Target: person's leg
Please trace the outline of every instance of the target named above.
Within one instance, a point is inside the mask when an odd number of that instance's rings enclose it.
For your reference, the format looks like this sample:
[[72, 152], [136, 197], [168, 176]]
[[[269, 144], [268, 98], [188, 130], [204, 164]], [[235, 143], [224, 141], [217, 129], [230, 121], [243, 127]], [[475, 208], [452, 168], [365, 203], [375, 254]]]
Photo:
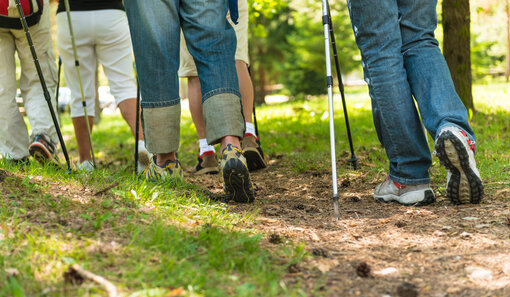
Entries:
[[[78, 117], [73, 117], [72, 120], [74, 130], [76, 139], [77, 140], [78, 148], [80, 163], [82, 163], [85, 161], [91, 161], [92, 159], [90, 152], [90, 144], [87, 130], [86, 121], [84, 116], [80, 116]], [[90, 132], [92, 133], [94, 120], [94, 116], [88, 116]]]
[[372, 108], [374, 124], [380, 141], [384, 147], [389, 160], [389, 177], [375, 188], [374, 198], [383, 201], [395, 201], [408, 205], [422, 205], [431, 203], [435, 200], [433, 192], [429, 185], [430, 181], [428, 170], [432, 163], [431, 157], [409, 84], [402, 54], [402, 41], [399, 23], [400, 16], [397, 1], [351, 0], [348, 4], [355, 38], [362, 55], [362, 65], [372, 101]]
[[227, 2], [220, 0], [216, 1], [209, 1], [203, 6], [196, 6], [193, 1], [181, 1], [181, 26], [188, 48], [196, 63], [201, 86], [203, 113], [206, 126], [206, 138], [210, 144], [221, 143], [222, 154], [220, 167], [223, 180], [226, 199], [232, 199], [239, 202], [251, 202], [254, 198], [253, 188], [244, 156], [242, 156], [239, 139], [244, 136], [244, 119], [242, 111], [238, 80], [235, 65], [236, 36], [233, 29], [226, 20]]
[[15, 56], [15, 42], [13, 34], [7, 29], [0, 29], [0, 66], [0, 102], [0, 137], [0, 153], [5, 159], [20, 160], [29, 156], [28, 145], [29, 138], [26, 125], [20, 112], [15, 99], [16, 95], [16, 68], [14, 54]]
[[[25, 108], [32, 132], [32, 143], [29, 148], [30, 153], [40, 162], [45, 162], [53, 160], [55, 151], [55, 147], [58, 142], [58, 138], [53, 120], [41, 84], [28, 43], [25, 33], [21, 30], [15, 32], [16, 40], [16, 45], [22, 68], [20, 80], [20, 89], [24, 98]], [[32, 40], [37, 56], [40, 67], [48, 90], [55, 115], [57, 114], [56, 109], [55, 92], [57, 77], [56, 61], [51, 41], [51, 35], [49, 14], [48, 10], [44, 10], [43, 14], [38, 24], [34, 25], [29, 28]]]
[[[99, 10], [94, 15], [95, 21], [96, 41], [96, 52], [98, 60], [103, 66], [105, 74], [108, 79], [111, 93], [114, 97], [123, 117], [135, 136], [136, 126], [136, 81], [133, 75], [132, 50], [127, 19], [125, 12], [118, 10]], [[138, 139], [143, 141], [143, 135], [141, 132]]]
[[[179, 88], [177, 72], [179, 65], [179, 36], [180, 32], [179, 23], [179, 2], [173, 0], [155, 1], [126, 0], [125, 4], [130, 30], [142, 99], [141, 105], [142, 109], [143, 129], [147, 148], [150, 152], [155, 154], [155, 167], [151, 165], [155, 170], [147, 172], [156, 174], [145, 174], [151, 179], [182, 176], [182, 169], [176, 158], [175, 153], [178, 149], [180, 137], [180, 120], [181, 106], [178, 92]], [[163, 166], [166, 172], [159, 170], [157, 166]]]
[[402, 54], [402, 42], [399, 24], [399, 13], [397, 1], [380, 1], [364, 0], [354, 1], [350, 0], [349, 7], [352, 24], [356, 40], [362, 56], [362, 62], [372, 101], [373, 117], [378, 136], [385, 149], [390, 162], [390, 178], [395, 182], [406, 185], [412, 185], [425, 184], [430, 182], [428, 170], [431, 165], [431, 157], [412, 95], [411, 88], [409, 84]]
[[434, 37], [434, 31], [437, 25], [436, 8], [436, 1], [419, 1], [399, 0], [399, 9], [401, 16], [400, 26], [402, 34], [404, 61], [412, 91], [417, 101], [424, 124], [436, 142], [435, 150], [441, 162], [445, 166], [448, 173], [447, 178], [447, 197], [455, 204], [480, 202], [483, 195], [483, 187], [479, 172], [474, 158], [475, 148], [475, 135], [469, 124], [467, 111], [455, 90], [447, 64], [438, 46], [438, 42]]
[[[80, 87], [75, 63], [71, 37], [68, 24], [67, 15], [62, 12], [57, 14], [57, 44], [64, 68], [64, 76], [67, 84], [71, 91], [72, 99], [70, 106], [71, 108], [71, 116], [78, 146], [78, 150], [81, 163], [92, 160], [89, 137], [85, 117], [84, 107], [82, 101]], [[97, 62], [94, 47], [93, 35], [91, 32], [93, 11], [73, 11], [71, 14], [77, 53], [79, 62], [81, 80], [91, 134], [94, 121], [95, 109], [95, 74]]]

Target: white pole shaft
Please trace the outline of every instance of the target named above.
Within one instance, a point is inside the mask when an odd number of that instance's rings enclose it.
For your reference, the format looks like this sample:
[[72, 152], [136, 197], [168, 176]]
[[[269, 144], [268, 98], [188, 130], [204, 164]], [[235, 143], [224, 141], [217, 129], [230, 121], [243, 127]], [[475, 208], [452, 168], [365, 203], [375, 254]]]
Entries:
[[322, 3], [323, 20], [324, 32], [325, 47], [326, 65], [327, 83], [328, 93], [329, 117], [330, 134], [331, 154], [332, 179], [333, 189], [333, 195], [335, 216], [338, 220], [338, 189], [337, 180], [336, 157], [334, 123], [333, 89], [332, 77], [331, 64], [330, 43], [329, 34], [329, 18], [327, 6], [327, 1], [323, 0]]

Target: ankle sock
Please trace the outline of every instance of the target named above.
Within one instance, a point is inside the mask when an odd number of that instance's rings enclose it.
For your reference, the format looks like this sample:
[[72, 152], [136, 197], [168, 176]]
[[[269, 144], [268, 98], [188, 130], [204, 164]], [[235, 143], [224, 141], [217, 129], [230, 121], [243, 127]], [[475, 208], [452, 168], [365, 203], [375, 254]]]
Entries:
[[145, 144], [144, 140], [138, 140], [138, 151], [145, 150], [146, 150]]
[[246, 129], [245, 134], [250, 134], [254, 136], [254, 137], [258, 137], [257, 136], [255, 132], [255, 127], [253, 123], [247, 122], [246, 123]]
[[203, 155], [206, 152], [210, 151], [215, 152], [214, 146], [208, 145], [207, 140], [207, 139], [203, 138], [205, 139], [199, 139], [199, 155]]

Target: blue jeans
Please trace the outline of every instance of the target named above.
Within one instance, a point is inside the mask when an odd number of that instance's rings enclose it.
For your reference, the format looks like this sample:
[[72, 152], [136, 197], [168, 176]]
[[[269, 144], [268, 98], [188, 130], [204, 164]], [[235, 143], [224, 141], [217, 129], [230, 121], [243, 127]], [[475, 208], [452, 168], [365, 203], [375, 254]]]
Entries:
[[226, 19], [228, 8], [228, 0], [160, 0], [156, 1], [126, 0], [124, 2], [129, 23], [142, 99], [141, 104], [143, 111], [143, 126], [147, 148], [153, 153], [167, 153], [177, 151], [179, 142], [180, 110], [179, 84], [177, 71], [179, 67], [180, 33], [181, 27], [189, 50], [195, 61], [201, 85], [203, 107], [208, 141], [217, 143], [223, 137], [228, 135], [243, 136], [244, 122], [241, 112], [240, 94], [234, 56], [236, 48], [236, 38], [234, 30]]
[[380, 141], [384, 147], [390, 163], [389, 174], [393, 181], [403, 184], [412, 185], [430, 183], [428, 170], [432, 163], [430, 153], [420, 119], [432, 137], [436, 139], [438, 132], [446, 126], [456, 126], [465, 131], [471, 140], [475, 142], [475, 136], [468, 122], [467, 111], [455, 90], [448, 67], [435, 39], [434, 32], [437, 25], [436, 0], [349, 0], [348, 4], [352, 24], [357, 44], [361, 52], [365, 79], [368, 84], [371, 98], [374, 124]]

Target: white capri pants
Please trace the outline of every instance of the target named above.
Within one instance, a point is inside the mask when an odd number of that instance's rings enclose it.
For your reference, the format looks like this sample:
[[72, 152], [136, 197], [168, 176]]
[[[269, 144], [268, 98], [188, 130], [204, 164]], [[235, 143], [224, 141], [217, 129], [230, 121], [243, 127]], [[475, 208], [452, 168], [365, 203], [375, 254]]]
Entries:
[[[87, 116], [94, 116], [96, 89], [95, 73], [98, 62], [102, 64], [105, 74], [108, 79], [111, 92], [115, 99], [117, 105], [124, 100], [136, 97], [136, 82], [133, 72], [133, 60], [130, 34], [126, 15], [124, 11], [115, 9], [106, 9], [104, 10], [82, 11], [71, 11], [71, 17], [80, 69], [84, 95], [87, 107]], [[59, 12], [57, 16], [57, 43], [64, 67], [65, 80], [72, 93], [71, 114], [72, 118], [84, 116], [80, 90], [67, 17], [66, 12]]]

